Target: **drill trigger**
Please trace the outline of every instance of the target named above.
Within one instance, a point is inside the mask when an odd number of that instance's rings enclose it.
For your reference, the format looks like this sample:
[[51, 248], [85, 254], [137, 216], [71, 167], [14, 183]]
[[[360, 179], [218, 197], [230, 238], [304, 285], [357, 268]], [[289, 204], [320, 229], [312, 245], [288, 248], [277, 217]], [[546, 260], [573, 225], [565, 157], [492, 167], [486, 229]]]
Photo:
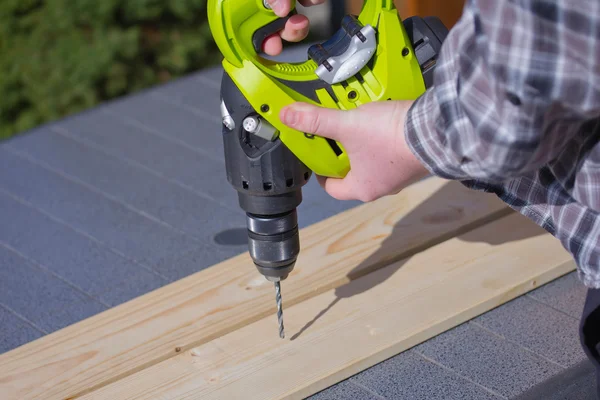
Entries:
[[262, 27], [255, 31], [252, 38], [252, 42], [254, 49], [257, 53], [261, 53], [264, 41], [269, 37], [274, 34], [284, 29], [287, 22], [292, 16], [297, 14], [297, 10], [293, 8], [287, 16], [283, 18], [279, 18], [272, 22]]

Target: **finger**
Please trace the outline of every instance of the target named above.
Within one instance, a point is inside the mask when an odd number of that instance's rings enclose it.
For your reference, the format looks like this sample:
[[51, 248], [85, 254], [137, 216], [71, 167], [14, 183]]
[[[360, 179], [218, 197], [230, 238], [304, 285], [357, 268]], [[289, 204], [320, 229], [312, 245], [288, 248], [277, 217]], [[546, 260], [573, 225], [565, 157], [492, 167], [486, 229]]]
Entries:
[[291, 17], [287, 22], [284, 29], [280, 34], [283, 39], [289, 42], [298, 42], [306, 38], [308, 34], [309, 26], [309, 19], [303, 15], [298, 14]]
[[357, 198], [352, 183], [351, 170], [344, 179], [331, 178], [327, 178], [321, 177], [322, 183], [320, 182], [321, 185], [328, 194], [332, 197], [337, 200], [343, 201], [352, 200], [357, 200]]
[[306, 7], [314, 6], [315, 5], [319, 5], [325, 3], [326, 0], [299, 0], [300, 4]]
[[267, 2], [275, 13], [278, 16], [282, 18], [288, 15], [291, 9], [291, 7], [290, 0], [267, 0]]
[[360, 121], [355, 118], [355, 112], [351, 111], [346, 111], [330, 108], [314, 106], [306, 103], [295, 103], [291, 105], [283, 108], [280, 114], [280, 118], [283, 123], [290, 127], [305, 133], [309, 133], [339, 141], [347, 131], [360, 129], [359, 125]]
[[275, 34], [268, 37], [263, 43], [263, 51], [267, 54], [271, 56], [276, 56], [281, 53], [283, 49], [283, 45], [282, 40], [279, 34]]

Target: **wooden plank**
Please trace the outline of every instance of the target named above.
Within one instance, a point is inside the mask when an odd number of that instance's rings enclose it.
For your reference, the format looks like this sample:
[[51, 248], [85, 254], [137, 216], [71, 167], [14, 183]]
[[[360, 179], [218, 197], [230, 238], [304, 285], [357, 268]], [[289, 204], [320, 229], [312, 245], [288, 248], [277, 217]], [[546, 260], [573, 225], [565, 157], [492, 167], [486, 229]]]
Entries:
[[360, 278], [337, 290], [332, 290], [289, 308], [286, 313], [287, 330], [292, 335], [290, 339], [280, 340], [276, 333], [276, 322], [272, 317], [261, 320], [112, 384], [82, 399], [142, 399], [300, 399], [313, 394], [352, 375], [430, 338], [574, 269], [574, 262], [557, 240], [520, 215], [512, 215]]
[[[0, 394], [2, 399], [59, 399], [72, 398], [108, 384], [260, 319], [274, 314], [274, 287], [256, 272], [247, 253], [213, 267], [4, 354], [0, 356]], [[495, 196], [468, 190], [458, 183], [431, 178], [413, 185], [398, 195], [358, 207], [302, 230], [301, 237], [303, 249], [295, 272], [282, 285], [286, 307], [315, 296], [399, 259], [409, 256], [432, 245], [507, 214], [511, 211]]]

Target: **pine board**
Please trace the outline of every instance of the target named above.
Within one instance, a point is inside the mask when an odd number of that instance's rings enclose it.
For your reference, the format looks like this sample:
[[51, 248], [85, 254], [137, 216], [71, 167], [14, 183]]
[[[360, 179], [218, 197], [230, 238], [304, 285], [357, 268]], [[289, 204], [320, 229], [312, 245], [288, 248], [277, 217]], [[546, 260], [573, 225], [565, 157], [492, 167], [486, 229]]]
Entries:
[[[247, 253], [215, 266], [23, 346], [0, 356], [0, 398], [5, 399], [58, 399], [73, 398], [99, 388], [254, 322], [274, 314], [274, 287], [255, 272]], [[286, 307], [299, 303], [449, 238], [507, 214], [511, 211], [493, 195], [470, 191], [458, 183], [431, 178], [413, 185], [398, 195], [358, 207], [301, 230], [302, 251], [295, 271], [282, 286]], [[386, 278], [384, 273], [377, 275], [382, 279]]]
[[398, 262], [351, 282], [338, 290], [331, 290], [287, 309], [286, 316], [290, 338], [281, 341], [277, 336], [274, 318], [263, 319], [108, 386], [83, 398], [99, 400], [144, 399], [246, 399], [302, 399], [474, 317], [574, 269], [574, 262], [557, 240], [520, 215], [513, 215], [428, 249], [406, 260]]

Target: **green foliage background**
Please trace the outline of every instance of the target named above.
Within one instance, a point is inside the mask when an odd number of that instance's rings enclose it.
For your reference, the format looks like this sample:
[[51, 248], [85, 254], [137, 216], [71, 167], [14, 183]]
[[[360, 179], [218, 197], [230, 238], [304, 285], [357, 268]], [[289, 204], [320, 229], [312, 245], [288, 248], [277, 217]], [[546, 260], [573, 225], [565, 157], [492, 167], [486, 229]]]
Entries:
[[211, 37], [206, 15], [207, 0], [0, 0], [0, 139], [93, 106], [103, 101], [133, 92], [218, 62], [220, 55]]

